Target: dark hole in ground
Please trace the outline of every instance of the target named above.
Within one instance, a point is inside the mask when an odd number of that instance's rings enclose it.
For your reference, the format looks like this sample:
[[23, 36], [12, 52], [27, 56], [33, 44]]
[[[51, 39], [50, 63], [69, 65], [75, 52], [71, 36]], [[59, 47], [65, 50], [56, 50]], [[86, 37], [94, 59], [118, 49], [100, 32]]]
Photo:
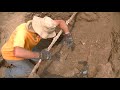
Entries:
[[[34, 47], [33, 50], [34, 51], [38, 51], [38, 52], [46, 48], [48, 48], [48, 47], [51, 43], [53, 39], [54, 38], [49, 38], [51, 39], [43, 39], [39, 42], [41, 43], [36, 44], [38, 45]], [[53, 49], [55, 45], [56, 47], [60, 42], [61, 44], [62, 39], [63, 41], [63, 36], [62, 34], [53, 46]]]

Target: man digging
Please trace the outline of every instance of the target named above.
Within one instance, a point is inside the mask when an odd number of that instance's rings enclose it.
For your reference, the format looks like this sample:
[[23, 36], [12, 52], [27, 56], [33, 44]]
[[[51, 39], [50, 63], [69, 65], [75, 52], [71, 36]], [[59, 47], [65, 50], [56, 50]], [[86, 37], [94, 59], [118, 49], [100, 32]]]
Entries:
[[73, 40], [68, 28], [64, 20], [53, 20], [49, 17], [45, 16], [44, 18], [39, 18], [41, 17], [34, 16], [32, 20], [31, 20], [26, 23], [21, 24], [14, 30], [9, 39], [3, 46], [1, 50], [2, 54], [3, 57], [6, 62], [11, 65], [11, 67], [6, 69], [5, 68], [4, 77], [7, 78], [19, 78], [28, 77], [34, 66], [34, 64], [33, 64], [29, 61], [30, 59], [36, 62], [40, 59], [43, 60], [50, 60], [51, 58], [51, 53], [45, 49], [39, 52], [32, 51], [33, 48], [39, 43], [41, 39], [45, 39], [52, 38], [56, 36], [55, 30], [56, 26], [58, 26], [64, 31], [65, 35], [64, 40], [65, 44], [67, 44], [69, 48], [73, 46]]

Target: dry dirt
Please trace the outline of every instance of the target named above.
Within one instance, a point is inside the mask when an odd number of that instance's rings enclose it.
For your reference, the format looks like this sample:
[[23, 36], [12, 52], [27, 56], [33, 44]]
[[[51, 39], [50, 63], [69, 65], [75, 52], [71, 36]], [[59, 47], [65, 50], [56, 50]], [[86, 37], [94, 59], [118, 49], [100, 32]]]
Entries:
[[[69, 25], [69, 30], [70, 28], [75, 43], [75, 47], [74, 51], [70, 52], [69, 53], [65, 61], [58, 60], [54, 60], [45, 71], [42, 75], [41, 77], [46, 77], [44, 78], [51, 77], [55, 77], [55, 78], [59, 77], [64, 78], [64, 77], [73, 78], [119, 78], [120, 76], [120, 24], [120, 13], [118, 12], [79, 12], [76, 17]], [[32, 19], [32, 16], [35, 15], [43, 17], [43, 16], [47, 15], [53, 18], [54, 19], [62, 19], [67, 20], [71, 16], [73, 12], [23, 12], [0, 12], [0, 48], [6, 41], [9, 37], [10, 35], [17, 25], [28, 20]], [[50, 41], [48, 40], [45, 44], [45, 46], [41, 45], [40, 49], [45, 48], [50, 44], [51, 40]], [[58, 51], [59, 49], [58, 50], [59, 43], [57, 43], [52, 49], [52, 51]], [[61, 52], [59, 53], [65, 54], [65, 52]]]

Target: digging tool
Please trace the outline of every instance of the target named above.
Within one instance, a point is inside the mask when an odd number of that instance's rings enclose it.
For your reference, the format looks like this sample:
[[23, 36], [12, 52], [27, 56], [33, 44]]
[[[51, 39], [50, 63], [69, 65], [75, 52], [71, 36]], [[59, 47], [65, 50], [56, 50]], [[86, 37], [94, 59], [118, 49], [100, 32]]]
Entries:
[[[36, 75], [36, 72], [39, 67], [40, 64], [42, 60], [40, 59], [36, 65], [34, 67], [32, 71], [28, 77], [29, 78], [33, 78], [35, 74], [36, 77], [37, 76], [39, 75]], [[54, 37], [51, 43], [47, 49], [49, 52], [50, 50], [55, 43], [58, 39], [62, 33], [63, 31], [64, 30], [60, 30], [60, 32], [56, 35], [58, 36]], [[74, 12], [73, 14], [66, 22], [67, 25], [70, 23], [77, 13], [78, 12]]]

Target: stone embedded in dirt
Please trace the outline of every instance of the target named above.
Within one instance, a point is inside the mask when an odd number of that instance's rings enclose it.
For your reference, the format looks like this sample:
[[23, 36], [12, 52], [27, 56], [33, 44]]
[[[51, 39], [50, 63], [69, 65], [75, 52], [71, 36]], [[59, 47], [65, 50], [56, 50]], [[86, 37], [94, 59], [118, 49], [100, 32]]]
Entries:
[[84, 73], [83, 74], [85, 75], [89, 72], [87, 70], [82, 72]]
[[[112, 41], [112, 47], [113, 47], [111, 51], [111, 54], [109, 60], [111, 61], [114, 72], [116, 75], [116, 77], [120, 77], [120, 66], [119, 68], [120, 64], [120, 32], [118, 28], [117, 30], [118, 26], [117, 28], [115, 27], [114, 26], [112, 33], [112, 39], [113, 43]], [[118, 20], [119, 20], [119, 19], [118, 18]], [[116, 25], [116, 24], [115, 23], [115, 25]]]
[[99, 20], [97, 19], [99, 18], [97, 14], [93, 12], [84, 12], [86, 13], [81, 13], [80, 15], [81, 19], [83, 19], [90, 22], [91, 21]]
[[112, 70], [111, 64], [109, 63], [105, 64], [106, 65], [103, 64], [99, 65], [98, 71], [96, 77], [97, 78], [114, 78], [115, 76], [113, 71]]
[[64, 67], [64, 63], [62, 63], [59, 61], [53, 61], [53, 62], [49, 67], [47, 70], [49, 73], [58, 75], [62, 73], [63, 75], [63, 73], [62, 69], [63, 71], [63, 67], [65, 71], [66, 67], [65, 69]]
[[80, 71], [76, 68], [75, 68], [72, 70], [67, 71], [65, 74], [62, 75], [65, 77], [74, 77], [75, 75], [80, 73]]
[[96, 75], [97, 71], [96, 67], [91, 65], [89, 65], [88, 77], [91, 78], [92, 78]]
[[50, 74], [57, 75], [64, 77], [74, 77], [77, 73], [78, 75], [80, 71], [75, 67], [73, 68], [69, 68], [71, 67], [66, 65], [68, 65], [67, 60], [65, 64], [65, 62], [55, 61], [54, 61], [47, 70]]
[[114, 70], [115, 75], [116, 73], [116, 77], [120, 77], [120, 72], [119, 74], [120, 70], [120, 66], [119, 68], [120, 64], [120, 60], [118, 59], [120, 56], [119, 51], [118, 53], [112, 52], [111, 58], [110, 62], [111, 60], [113, 70]]

